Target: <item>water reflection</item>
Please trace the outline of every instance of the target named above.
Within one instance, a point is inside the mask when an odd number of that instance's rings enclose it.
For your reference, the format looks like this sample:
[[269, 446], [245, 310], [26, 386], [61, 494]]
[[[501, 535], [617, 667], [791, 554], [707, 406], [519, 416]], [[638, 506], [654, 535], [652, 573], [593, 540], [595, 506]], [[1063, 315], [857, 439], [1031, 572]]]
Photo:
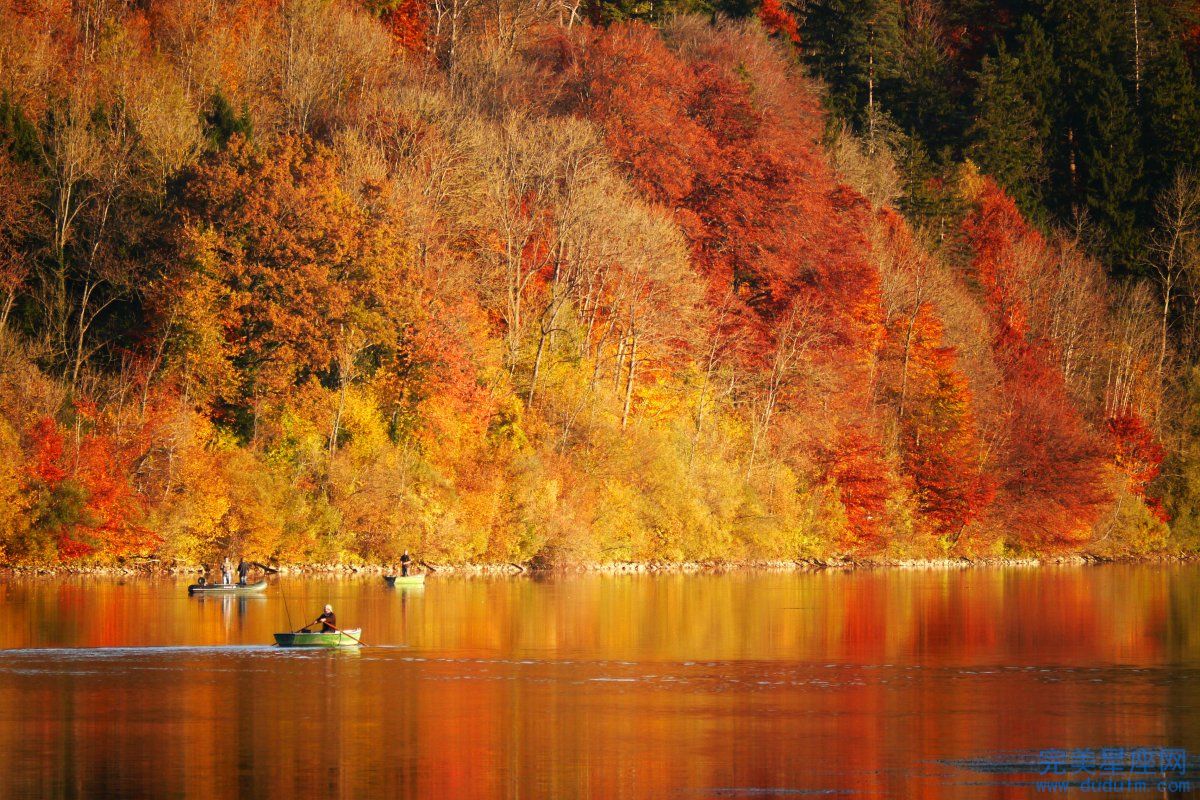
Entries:
[[[653, 797], [741, 797], [830, 791], [868, 797], [1036, 797], [1036, 769], [1019, 767], [1045, 750], [1170, 747], [1200, 751], [1197, 726], [1197, 568], [1113, 568], [795, 575], [572, 577], [557, 580], [431, 578], [427, 586], [387, 589], [380, 580], [276, 580], [264, 596], [187, 598], [185, 581], [12, 581], [0, 587], [9, 623], [0, 636], [0, 745], [10, 757], [0, 796], [190, 796]], [[311, 620], [328, 601], [343, 626], [364, 628], [362, 651], [326, 652], [273, 649], [271, 634]]]

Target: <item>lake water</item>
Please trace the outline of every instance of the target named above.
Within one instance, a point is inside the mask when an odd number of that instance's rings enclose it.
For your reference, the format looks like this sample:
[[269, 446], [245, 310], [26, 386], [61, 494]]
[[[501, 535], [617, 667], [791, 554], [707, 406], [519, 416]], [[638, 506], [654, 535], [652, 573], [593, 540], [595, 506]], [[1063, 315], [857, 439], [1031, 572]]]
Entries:
[[[1078, 797], [1191, 797], [1200, 786], [1200, 567], [1104, 567], [958, 571], [636, 576], [487, 579], [432, 576], [423, 590], [388, 589], [376, 578], [275, 580], [262, 599], [187, 598], [183, 579], [11, 580], [0, 585], [6, 625], [0, 631], [0, 797], [115, 797], [744, 798], [816, 796], [970, 798], [1042, 797], [1048, 780], [1067, 781]], [[271, 634], [313, 619], [329, 601], [343, 627], [361, 627], [367, 647], [357, 651], [320, 652], [274, 648]], [[1101, 780], [1139, 781], [1111, 794], [1083, 791]]]

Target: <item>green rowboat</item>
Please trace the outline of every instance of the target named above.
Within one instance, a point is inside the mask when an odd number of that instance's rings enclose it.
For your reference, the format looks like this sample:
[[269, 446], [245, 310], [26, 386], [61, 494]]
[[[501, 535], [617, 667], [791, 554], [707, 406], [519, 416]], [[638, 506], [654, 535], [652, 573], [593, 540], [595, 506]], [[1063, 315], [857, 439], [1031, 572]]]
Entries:
[[274, 637], [278, 646], [283, 647], [318, 647], [333, 648], [356, 647], [360, 646], [361, 629], [347, 629], [342, 631], [325, 633], [317, 632], [275, 633]]
[[224, 584], [220, 583], [206, 584], [193, 584], [188, 587], [188, 595], [209, 595], [252, 594], [264, 591], [268, 585], [267, 580], [261, 580], [255, 583], [242, 584], [234, 583]]
[[385, 576], [384, 579], [389, 586], [413, 586], [424, 585], [426, 576], [425, 573], [403, 576]]

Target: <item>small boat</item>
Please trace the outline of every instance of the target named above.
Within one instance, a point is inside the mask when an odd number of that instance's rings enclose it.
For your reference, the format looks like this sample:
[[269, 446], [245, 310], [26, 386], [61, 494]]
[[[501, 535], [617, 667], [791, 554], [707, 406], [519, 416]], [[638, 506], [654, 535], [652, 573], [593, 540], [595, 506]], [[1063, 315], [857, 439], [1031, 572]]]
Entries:
[[218, 594], [222, 595], [233, 594], [252, 594], [264, 591], [268, 585], [268, 581], [264, 579], [254, 583], [241, 584], [237, 583], [217, 583], [193, 584], [188, 587], [189, 595], [206, 594]]
[[407, 576], [384, 576], [384, 579], [388, 586], [413, 586], [424, 585], [426, 576], [425, 572], [420, 574], [411, 574]]
[[355, 647], [360, 646], [361, 629], [347, 629], [342, 631], [332, 632], [307, 632], [275, 633], [274, 637], [277, 645], [281, 647], [319, 647], [332, 648]]

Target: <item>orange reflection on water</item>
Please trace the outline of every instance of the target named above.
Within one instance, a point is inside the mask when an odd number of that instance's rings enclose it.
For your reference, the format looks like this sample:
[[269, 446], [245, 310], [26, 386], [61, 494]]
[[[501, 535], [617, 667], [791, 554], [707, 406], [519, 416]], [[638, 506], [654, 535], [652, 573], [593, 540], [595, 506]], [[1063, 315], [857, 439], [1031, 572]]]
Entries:
[[[738, 797], [828, 791], [871, 797], [1036, 797], [1034, 771], [1003, 769], [1046, 748], [1197, 747], [1195, 601], [1200, 569], [1116, 567], [792, 575], [568, 577], [547, 580], [431, 578], [425, 590], [387, 590], [378, 579], [277, 581], [263, 598], [187, 598], [183, 581], [14, 581], [0, 588], [10, 623], [0, 634], [0, 745], [10, 757], [0, 796], [200, 796], [623, 797]], [[267, 647], [273, 632], [311, 620], [326, 601], [334, 604], [342, 625], [363, 628], [367, 649], [337, 654]]]

